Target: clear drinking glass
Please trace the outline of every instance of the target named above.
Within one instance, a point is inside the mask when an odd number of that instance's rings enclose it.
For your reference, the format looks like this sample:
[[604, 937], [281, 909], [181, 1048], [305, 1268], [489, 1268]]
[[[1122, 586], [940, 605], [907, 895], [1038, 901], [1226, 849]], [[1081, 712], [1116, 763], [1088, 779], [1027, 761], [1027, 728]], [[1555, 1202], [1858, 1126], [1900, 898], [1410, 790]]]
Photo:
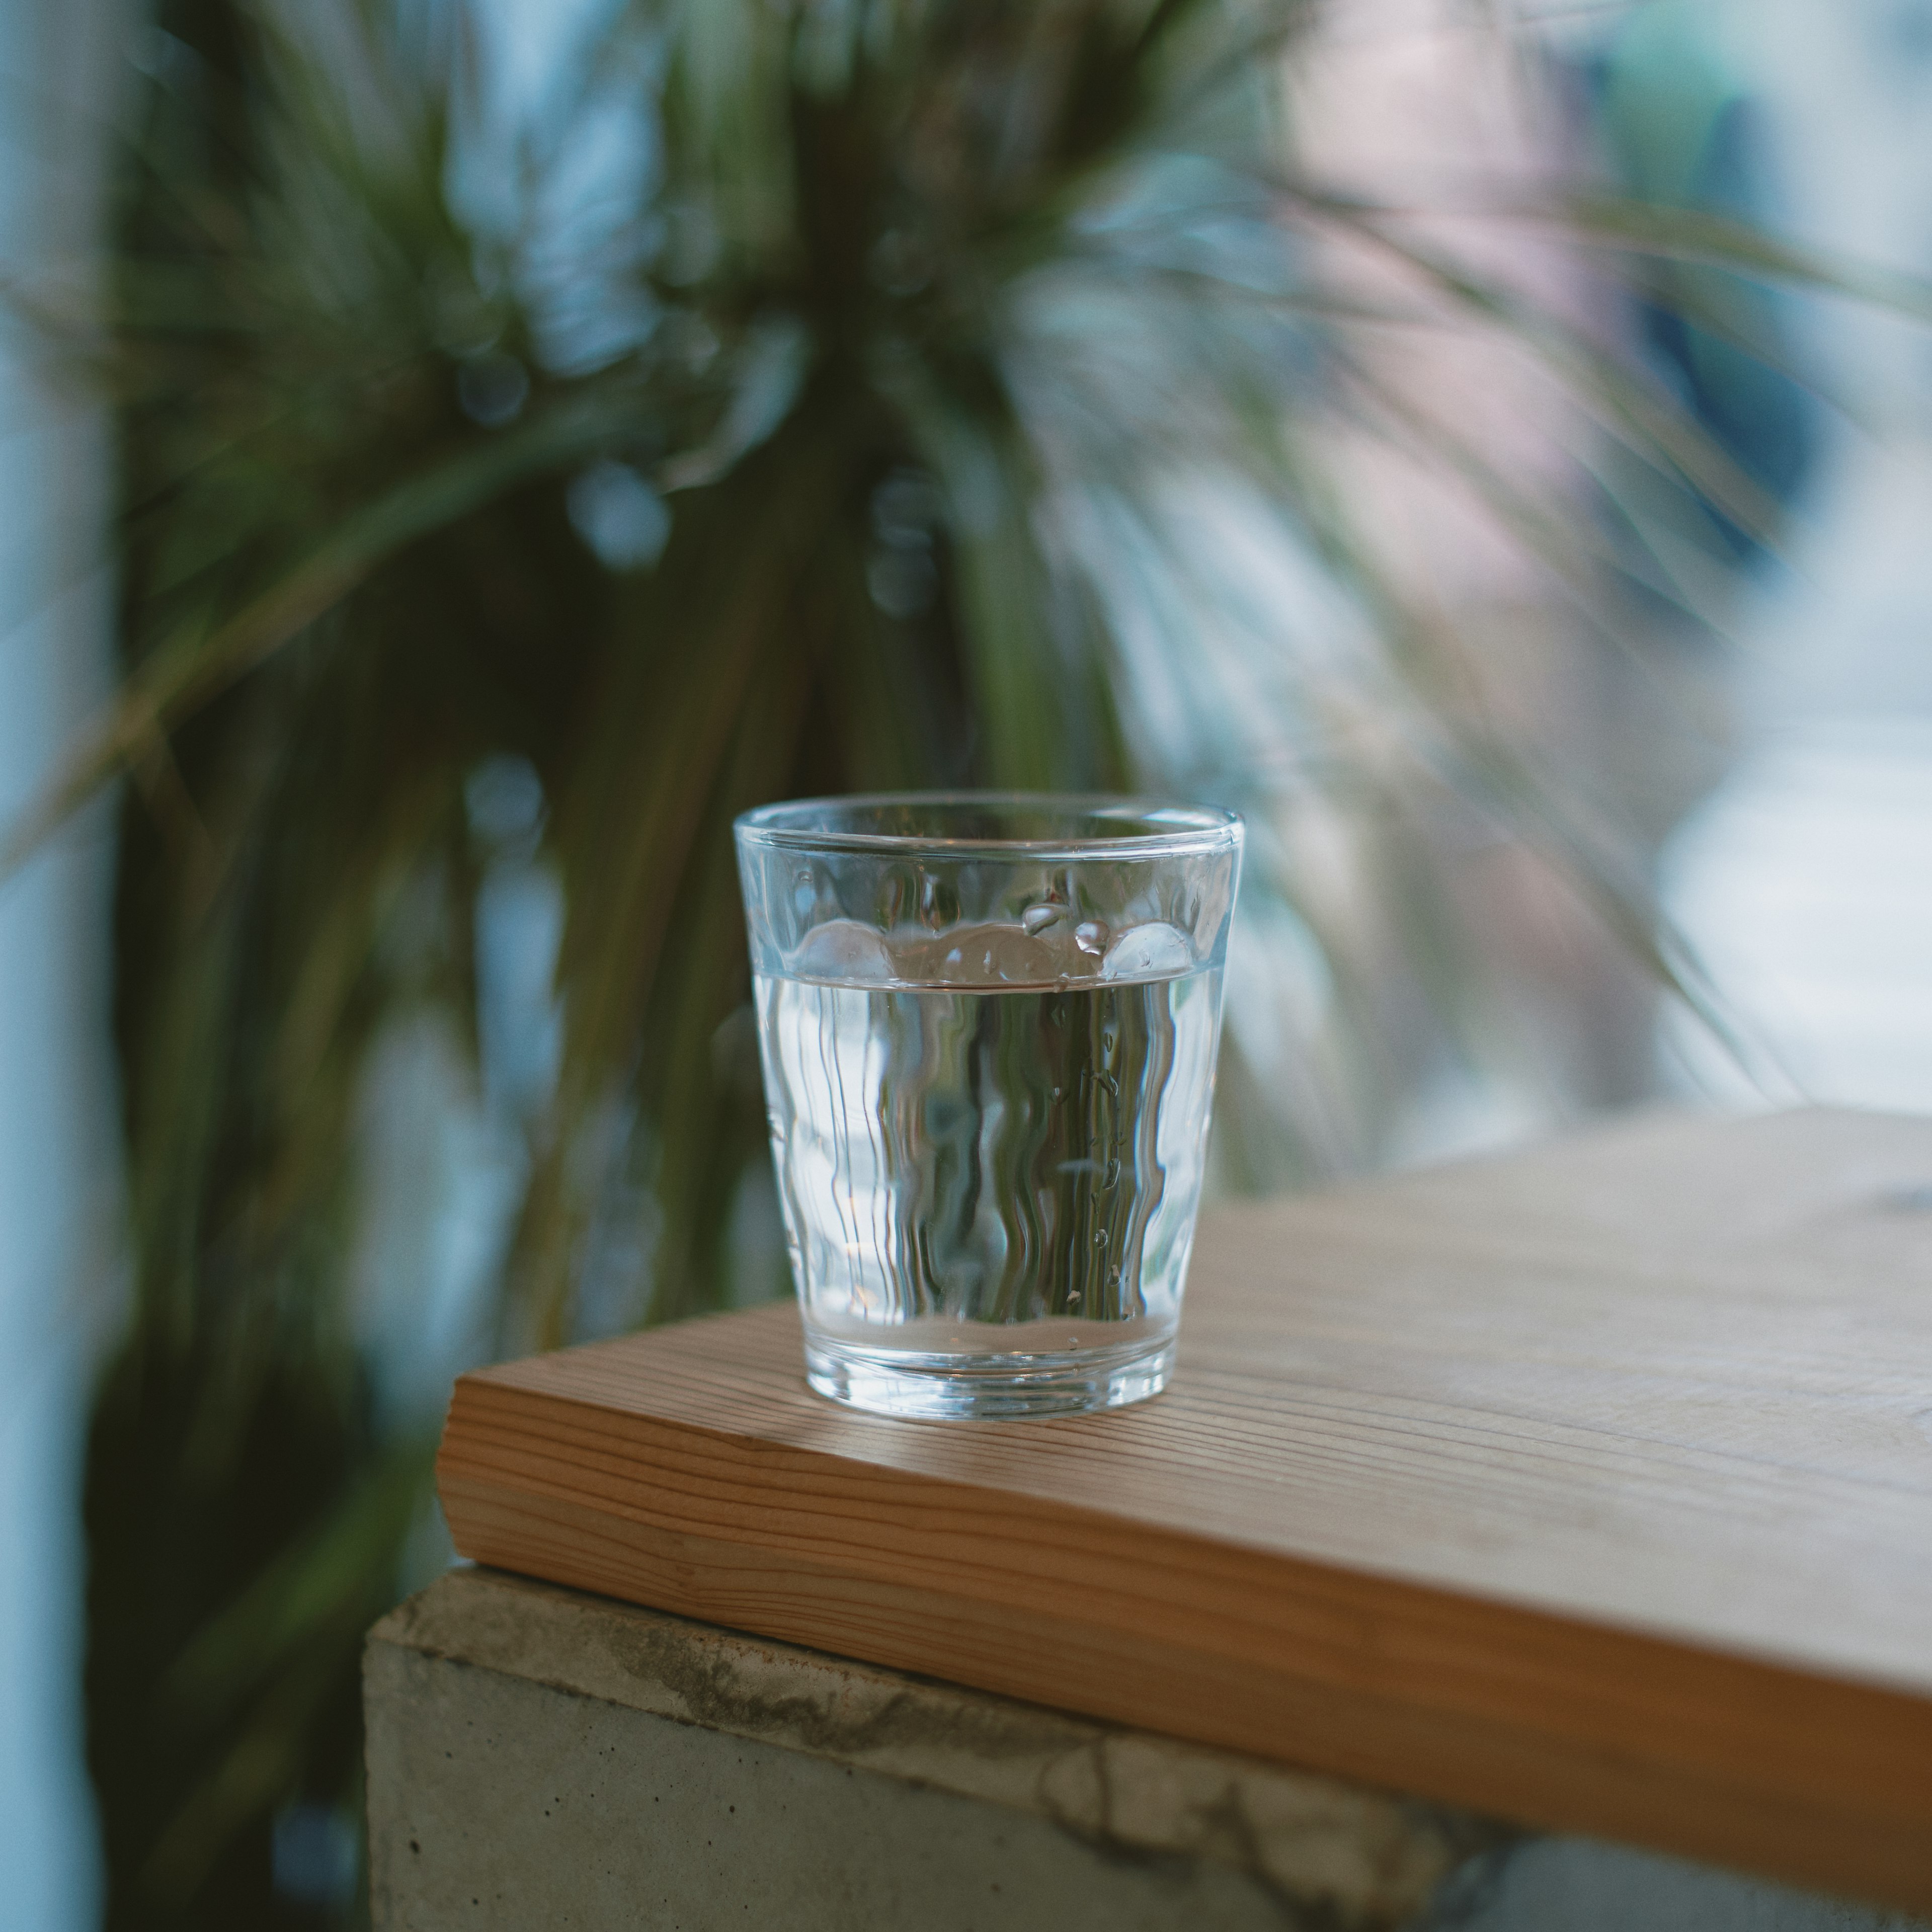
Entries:
[[1240, 820], [1226, 812], [1124, 800], [962, 794], [826, 799], [767, 806], [736, 824], [778, 1193], [803, 1316], [808, 1380], [820, 1394], [860, 1407], [907, 1417], [1009, 1416], [1106, 1408], [1156, 1394], [1169, 1376], [1203, 1172], [1218, 1042], [1224, 962], [1243, 844]]

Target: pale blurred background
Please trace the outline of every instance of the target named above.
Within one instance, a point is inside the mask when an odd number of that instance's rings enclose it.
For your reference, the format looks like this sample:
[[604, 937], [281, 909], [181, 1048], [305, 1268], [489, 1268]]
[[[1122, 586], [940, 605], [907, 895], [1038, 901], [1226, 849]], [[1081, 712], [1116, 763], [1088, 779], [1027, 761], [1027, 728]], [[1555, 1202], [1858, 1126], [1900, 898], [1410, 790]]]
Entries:
[[[1544, 908], [1547, 947], [1507, 981], [1524, 1044], [1518, 1070], [1447, 1066], [1420, 1081], [1388, 1130], [1336, 1155], [1336, 1166], [1423, 1160], [1520, 1142], [1599, 1105], [1685, 1097], [1749, 1106], [1802, 1096], [1853, 1106], [1932, 1108], [1932, 340], [1920, 326], [1840, 299], [1778, 297], [1792, 367], [1843, 407], [1807, 409], [1783, 554], [1757, 558], [1711, 614], [1724, 636], [1685, 646], [1688, 752], [1636, 771], [1655, 791], [1662, 903], [1708, 970], [1750, 1054], [1748, 1070], [1690, 1016], [1632, 992], [1633, 976], [1535, 882], [1486, 874], [1480, 850], [1456, 860], [1478, 910], [1490, 891], [1506, 926]], [[0, 886], [0, 1920], [56, 1932], [96, 1923], [101, 1895], [91, 1801], [80, 1750], [78, 1462], [88, 1372], [116, 1309], [116, 1170], [104, 944], [110, 821], [97, 813]], [[1306, 111], [1337, 178], [1369, 188], [1556, 165], [1551, 130], [1581, 124], [1607, 64], [1647, 58], [1685, 94], [1684, 113], [1733, 112], [1742, 214], [1838, 255], [1932, 277], [1932, 0], [1787, 0], [1516, 9], [1520, 39], [1496, 38], [1495, 9], [1359, 2], [1335, 7]], [[107, 688], [111, 585], [100, 550], [107, 443], [86, 398], [53, 384], [13, 330], [0, 377], [0, 811], [26, 801]], [[17, 286], [52, 268], [85, 281], [105, 124], [141, 28], [100, 0], [4, 0], [0, 26], [0, 265]], [[427, 1126], [392, 1107], [376, 1124], [398, 1154], [438, 1166], [448, 1210], [434, 1253], [374, 1239], [370, 1266], [435, 1276], [442, 1340], [400, 1340], [391, 1357], [436, 1400], [460, 1339], [478, 1226], [502, 1211], [488, 1132], [435, 1118]], [[1436, 592], [1537, 632], [1547, 608], [1430, 484], [1390, 472], [1384, 536]], [[505, 874], [497, 911], [506, 1027], [541, 1033], [547, 928], [542, 880]], [[1553, 673], [1544, 702], [1591, 758], [1614, 766], [1667, 693], [1580, 694]], [[564, 10], [496, 0], [499, 86], [534, 97], [571, 17]], [[1325, 992], [1287, 930], [1249, 935], [1251, 969], [1290, 988], [1272, 1007], [1281, 1028], [1319, 1031]], [[1479, 422], [1503, 387], [1532, 380], [1478, 360], [1406, 376], [1459, 390]], [[340, 1859], [290, 1834], [288, 1883], [328, 1888]], [[425, 1090], [417, 1066], [385, 1088], [398, 1098]], [[1545, 1077], [1558, 1054], [1589, 1064], [1575, 1078]], [[1520, 434], [1521, 392], [1498, 433]], [[1284, 1038], [1279, 1066], [1303, 1064], [1296, 1042]]]

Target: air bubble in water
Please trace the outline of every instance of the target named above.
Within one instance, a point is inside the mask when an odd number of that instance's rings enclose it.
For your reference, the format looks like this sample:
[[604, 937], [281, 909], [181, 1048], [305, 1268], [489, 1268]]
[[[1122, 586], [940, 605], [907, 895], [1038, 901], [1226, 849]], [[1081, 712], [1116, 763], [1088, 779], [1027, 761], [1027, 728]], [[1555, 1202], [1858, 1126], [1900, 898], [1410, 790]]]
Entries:
[[1081, 923], [1075, 928], [1074, 941], [1082, 952], [1096, 957], [1106, 952], [1110, 937], [1109, 928], [1103, 921], [1091, 920]]
[[1186, 935], [1172, 926], [1160, 922], [1136, 926], [1122, 935], [1108, 951], [1102, 967], [1101, 977], [1111, 980], [1162, 979], [1174, 977], [1191, 970], [1194, 964], [1191, 947]]
[[1037, 935], [1064, 916], [1065, 908], [1051, 903], [1040, 903], [1028, 907], [1022, 915], [1021, 925], [1028, 935]]
[[898, 978], [912, 984], [951, 986], [1050, 986], [1058, 976], [1054, 955], [1047, 943], [1016, 925], [989, 923], [955, 927], [931, 940], [903, 942], [898, 945]]
[[888, 983], [893, 977], [892, 964], [884, 938], [873, 928], [854, 920], [842, 919], [826, 922], [813, 928], [791, 954], [787, 969], [798, 977], [845, 984]]

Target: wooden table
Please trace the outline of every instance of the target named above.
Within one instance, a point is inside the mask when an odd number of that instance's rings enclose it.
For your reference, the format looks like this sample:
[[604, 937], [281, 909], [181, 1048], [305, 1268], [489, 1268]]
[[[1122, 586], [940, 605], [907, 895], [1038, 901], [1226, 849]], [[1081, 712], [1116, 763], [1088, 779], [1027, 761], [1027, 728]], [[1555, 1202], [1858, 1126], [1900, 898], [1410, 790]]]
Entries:
[[725, 1316], [481, 1372], [458, 1384], [440, 1461], [441, 1493], [458, 1550], [483, 1562], [821, 1649], [1553, 1827], [1643, 1844], [1888, 1903], [1932, 1907], [1932, 1121], [1811, 1111], [1728, 1122], [1652, 1117], [1513, 1159], [1459, 1166], [1286, 1203], [1220, 1208], [1203, 1220], [1174, 1386], [1142, 1408], [1077, 1419], [969, 1424], [885, 1421], [838, 1410], [805, 1389], [796, 1312], [783, 1306]]

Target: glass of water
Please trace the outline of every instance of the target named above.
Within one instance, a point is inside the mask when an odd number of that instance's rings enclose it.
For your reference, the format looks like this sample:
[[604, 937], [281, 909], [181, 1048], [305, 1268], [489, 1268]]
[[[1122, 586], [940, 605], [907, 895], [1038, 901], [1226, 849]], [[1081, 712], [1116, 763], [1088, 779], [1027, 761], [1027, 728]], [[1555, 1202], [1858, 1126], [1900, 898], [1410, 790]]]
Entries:
[[1238, 885], [1243, 826], [1232, 812], [1126, 800], [962, 794], [829, 799], [770, 806], [736, 824], [778, 1194], [803, 1317], [808, 1381], [824, 1396], [902, 1417], [1016, 1416], [1112, 1407], [1158, 1393], [1169, 1376], [1202, 1178], [1216, 1064], [1227, 937]]

